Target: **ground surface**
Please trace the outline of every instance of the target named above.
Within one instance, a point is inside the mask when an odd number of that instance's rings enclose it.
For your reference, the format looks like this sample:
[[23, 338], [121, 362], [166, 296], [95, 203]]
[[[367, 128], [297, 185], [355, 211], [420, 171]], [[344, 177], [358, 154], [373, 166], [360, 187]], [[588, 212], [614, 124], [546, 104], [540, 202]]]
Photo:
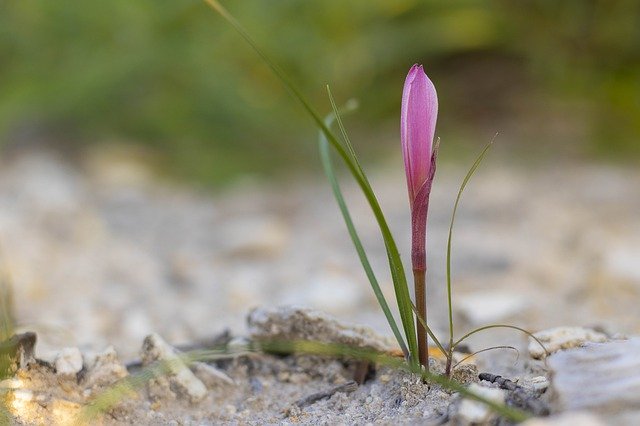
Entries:
[[[239, 184], [215, 196], [159, 182], [140, 165], [119, 157], [89, 158], [80, 169], [48, 155], [33, 154], [13, 158], [0, 170], [0, 245], [3, 263], [13, 283], [17, 318], [21, 328], [38, 331], [38, 356], [51, 359], [61, 347], [78, 346], [83, 351], [99, 351], [112, 343], [123, 361], [137, 358], [144, 337], [155, 331], [171, 344], [184, 344], [211, 337], [229, 326], [236, 335], [245, 333], [244, 319], [249, 307], [296, 303], [329, 312], [341, 320], [366, 324], [383, 334], [390, 334], [363, 274], [326, 183], [309, 180], [281, 186], [251, 183]], [[527, 171], [505, 168], [493, 162], [474, 178], [460, 208], [454, 242], [454, 299], [458, 333], [488, 323], [508, 323], [535, 330], [561, 325], [594, 325], [611, 333], [638, 334], [637, 303], [640, 298], [640, 195], [640, 172], [593, 166], [546, 167]], [[437, 334], [445, 336], [444, 258], [448, 220], [463, 169], [440, 167], [432, 196], [429, 229], [429, 289], [430, 319]], [[408, 247], [408, 217], [404, 176], [381, 170], [371, 180], [401, 247]], [[353, 185], [344, 185], [361, 233], [387, 295], [393, 294], [385, 269], [383, 249], [368, 211]], [[502, 330], [470, 342], [472, 350], [495, 344], [511, 344], [522, 348], [523, 337]], [[497, 373], [513, 371], [510, 353], [479, 360]], [[311, 390], [331, 383], [321, 380], [307, 385], [287, 384], [282, 392], [293, 392], [287, 399], [302, 397]], [[238, 404], [227, 403], [212, 410], [208, 420], [224, 419], [222, 412], [238, 410]], [[179, 404], [178, 419], [190, 410]], [[240, 380], [249, 396], [250, 382]]]

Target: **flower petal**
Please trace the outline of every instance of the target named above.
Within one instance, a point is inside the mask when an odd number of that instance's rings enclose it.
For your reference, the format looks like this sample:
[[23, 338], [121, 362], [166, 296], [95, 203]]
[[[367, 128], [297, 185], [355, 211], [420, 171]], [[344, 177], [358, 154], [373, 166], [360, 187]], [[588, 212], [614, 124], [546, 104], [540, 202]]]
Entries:
[[417, 64], [412, 67], [407, 76], [403, 92], [401, 119], [401, 140], [410, 201], [412, 206], [417, 193], [430, 175], [432, 151], [436, 124], [438, 107], [437, 94], [433, 84], [424, 72], [422, 66]]

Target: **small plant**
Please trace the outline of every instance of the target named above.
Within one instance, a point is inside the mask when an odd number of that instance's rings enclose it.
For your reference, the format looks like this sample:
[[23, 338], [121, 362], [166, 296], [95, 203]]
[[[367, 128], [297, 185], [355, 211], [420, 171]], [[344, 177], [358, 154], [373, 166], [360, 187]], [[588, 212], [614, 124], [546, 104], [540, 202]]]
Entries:
[[[416, 300], [416, 305], [412, 303], [404, 267], [395, 241], [376, 197], [356, 155], [340, 115], [355, 110], [355, 102], [348, 102], [340, 111], [328, 86], [327, 91], [333, 112], [323, 119], [285, 74], [258, 46], [232, 15], [215, 0], [203, 0], [230, 23], [261, 57], [303, 107], [319, 129], [319, 146], [321, 160], [354, 246], [379, 304], [404, 355], [404, 359], [390, 354], [328, 343], [307, 341], [267, 341], [251, 342], [240, 348], [231, 349], [226, 346], [184, 353], [180, 357], [180, 362], [209, 361], [256, 352], [297, 353], [350, 357], [393, 367], [414, 373], [423, 379], [485, 404], [508, 419], [518, 422], [529, 418], [526, 413], [475, 394], [450, 378], [454, 351], [458, 345], [473, 334], [492, 328], [503, 327], [519, 330], [536, 339], [528, 332], [518, 327], [500, 324], [489, 325], [472, 331], [455, 341], [453, 333], [450, 256], [453, 226], [461, 194], [491, 145], [485, 147], [465, 177], [457, 195], [450, 224], [447, 251], [447, 286], [450, 334], [448, 348], [444, 347], [430, 329], [426, 320], [426, 226], [430, 192], [435, 173], [439, 141], [434, 139], [438, 103], [435, 88], [420, 65], [414, 65], [409, 72], [404, 87], [401, 117], [401, 143], [405, 166], [411, 211], [412, 250], [411, 254]], [[381, 289], [358, 234], [338, 182], [331, 158], [330, 148], [334, 149], [358, 184], [371, 208], [383, 238], [403, 331], [401, 332]], [[170, 363], [158, 362], [129, 377], [122, 379], [83, 408], [77, 419], [79, 424], [89, 423], [123, 399], [131, 392], [136, 391], [155, 376], [165, 374], [172, 368]], [[429, 371], [427, 335], [446, 357], [446, 374], [439, 375]], [[334, 135], [330, 128], [336, 122], [339, 128], [341, 139]], [[508, 346], [500, 346], [479, 351], [501, 348], [514, 349]]]
[[[414, 65], [409, 72], [404, 86], [401, 119], [401, 138], [411, 209], [412, 250], [411, 254], [417, 306], [411, 300], [404, 267], [395, 241], [370, 183], [358, 160], [341, 118], [340, 112], [329, 88], [327, 90], [333, 112], [323, 120], [320, 115], [288, 77], [257, 45], [235, 18], [216, 0], [203, 0], [230, 23], [271, 69], [303, 107], [319, 129], [319, 145], [322, 163], [355, 248], [381, 308], [398, 343], [405, 356], [405, 367], [411, 371], [421, 374], [423, 378], [458, 391], [461, 386], [450, 380], [454, 351], [457, 346], [472, 335], [485, 330], [500, 327], [516, 329], [537, 340], [534, 336], [519, 327], [501, 324], [489, 325], [473, 330], [454, 342], [451, 285], [451, 272], [450, 263], [453, 226], [458, 205], [465, 187], [487, 152], [492, 142], [484, 148], [466, 175], [458, 192], [451, 219], [447, 249], [447, 287], [449, 318], [449, 344], [446, 349], [433, 333], [426, 322], [426, 227], [429, 196], [435, 172], [438, 147], [438, 140], [434, 145], [434, 137], [437, 114], [437, 95], [434, 87], [420, 65]], [[341, 191], [332, 163], [329, 147], [333, 148], [361, 189], [378, 224], [384, 243], [404, 335], [401, 332], [380, 287], [358, 234]], [[428, 357], [427, 334], [446, 358], [446, 373], [443, 378], [428, 371]], [[294, 349], [317, 352], [319, 347], [307, 341], [308, 345], [292, 345]], [[515, 420], [522, 420], [522, 414], [497, 410]], [[335, 121], [338, 125], [342, 138], [337, 138], [330, 128]], [[352, 101], [341, 112], [349, 112], [355, 108]], [[387, 359], [376, 355], [376, 360]]]

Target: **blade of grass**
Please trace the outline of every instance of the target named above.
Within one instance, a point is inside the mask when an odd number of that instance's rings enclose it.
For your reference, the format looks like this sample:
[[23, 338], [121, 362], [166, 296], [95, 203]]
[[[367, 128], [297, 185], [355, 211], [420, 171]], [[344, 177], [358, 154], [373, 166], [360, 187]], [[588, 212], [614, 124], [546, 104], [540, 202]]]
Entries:
[[344, 143], [361, 173], [366, 176], [359, 162], [354, 149], [344, 125], [340, 114], [333, 96], [329, 85], [326, 85], [326, 88], [334, 116], [340, 130]]
[[[409, 352], [388, 304], [382, 292], [377, 279], [368, 259], [366, 252], [360, 239], [352, 219], [347, 205], [344, 198], [332, 164], [328, 142], [324, 134], [320, 131], [319, 136], [319, 144], [320, 156], [323, 167], [331, 186], [333, 193], [343, 217], [350, 236], [374, 293], [380, 306], [384, 313], [396, 339], [406, 357], [409, 357]], [[333, 121], [341, 116], [332, 99], [332, 103], [333, 113], [328, 115], [325, 120], [325, 124], [330, 128]], [[348, 112], [355, 109], [355, 107], [344, 111]], [[346, 131], [342, 134], [346, 137]]]
[[[467, 173], [459, 189], [455, 202], [450, 222], [447, 245], [446, 260], [446, 271], [447, 293], [449, 324], [449, 344], [450, 356], [453, 351], [454, 347], [453, 341], [454, 339], [452, 297], [451, 274], [451, 252], [453, 229], [458, 206], [463, 192], [467, 184], [484, 158], [487, 152], [492, 145], [497, 135], [485, 146]], [[449, 369], [447, 366], [447, 372]]]
[[511, 325], [503, 324], [493, 324], [478, 328], [466, 334], [455, 342], [453, 344], [453, 348], [457, 347], [458, 345], [471, 336], [479, 332], [495, 328], [503, 328], [514, 329], [521, 332], [525, 334], [531, 338], [539, 344], [541, 348], [545, 351], [546, 356], [550, 355], [546, 348], [539, 339], [535, 337], [532, 333], [520, 327]]
[[375, 195], [367, 179], [358, 164], [354, 162], [350, 155], [324, 123], [322, 119], [303, 95], [280, 68], [274, 63], [270, 59], [257, 45], [236, 19], [216, 0], [202, 0], [225, 19], [245, 40], [270, 68], [286, 87], [300, 103], [345, 163], [348, 169], [353, 176], [363, 192], [373, 212], [380, 229], [384, 241], [394, 286], [399, 312], [413, 363], [417, 362], [417, 355], [418, 351], [415, 324], [413, 318], [413, 313], [410, 306], [410, 296], [405, 272], [400, 255], [385, 218]]

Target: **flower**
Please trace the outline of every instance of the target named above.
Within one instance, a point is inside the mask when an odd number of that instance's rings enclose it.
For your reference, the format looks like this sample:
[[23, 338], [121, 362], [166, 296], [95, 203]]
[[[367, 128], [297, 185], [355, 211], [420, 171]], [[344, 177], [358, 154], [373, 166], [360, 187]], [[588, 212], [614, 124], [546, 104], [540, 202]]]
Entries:
[[426, 271], [426, 225], [429, 197], [436, 166], [437, 148], [434, 144], [434, 137], [437, 118], [438, 103], [436, 90], [433, 84], [424, 72], [422, 65], [415, 64], [410, 70], [405, 81], [403, 92], [401, 115], [401, 141], [412, 216], [412, 265], [414, 270]]
[[403, 93], [401, 115], [401, 141], [410, 201], [412, 209], [416, 198], [425, 183], [429, 183], [433, 176], [432, 169], [432, 163], [434, 152], [433, 146], [438, 108], [437, 94], [433, 84], [424, 72], [422, 65], [414, 64], [406, 77]]

